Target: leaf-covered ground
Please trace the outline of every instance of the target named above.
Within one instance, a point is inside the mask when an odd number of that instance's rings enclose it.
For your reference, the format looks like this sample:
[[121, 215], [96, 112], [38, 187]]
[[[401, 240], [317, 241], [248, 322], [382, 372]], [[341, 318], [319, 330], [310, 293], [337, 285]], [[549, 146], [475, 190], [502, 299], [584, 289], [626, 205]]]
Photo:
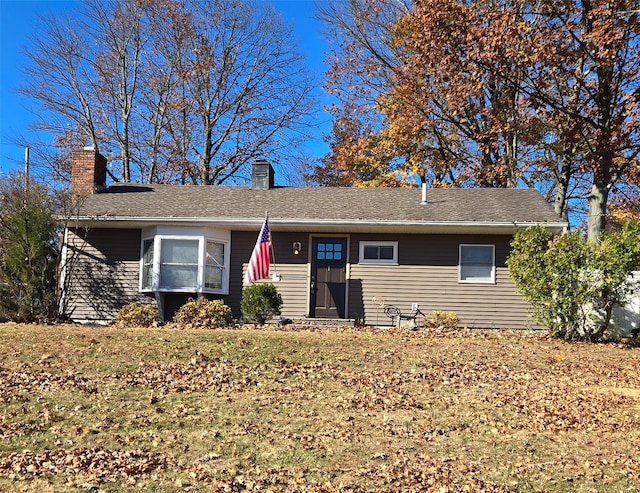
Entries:
[[126, 329], [0, 324], [0, 491], [188, 491], [377, 492], [534, 491], [621, 492], [640, 491], [640, 350], [620, 345], [569, 344], [529, 332], [497, 331], [416, 332], [348, 329], [294, 330], [232, 330]]

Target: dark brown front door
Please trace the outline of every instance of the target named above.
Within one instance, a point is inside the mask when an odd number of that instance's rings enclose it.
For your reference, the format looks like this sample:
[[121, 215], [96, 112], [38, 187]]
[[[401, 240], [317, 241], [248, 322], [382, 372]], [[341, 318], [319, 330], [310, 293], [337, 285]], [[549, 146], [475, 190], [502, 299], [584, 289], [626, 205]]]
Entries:
[[346, 280], [346, 238], [313, 238], [313, 251], [310, 316], [321, 318], [345, 318]]

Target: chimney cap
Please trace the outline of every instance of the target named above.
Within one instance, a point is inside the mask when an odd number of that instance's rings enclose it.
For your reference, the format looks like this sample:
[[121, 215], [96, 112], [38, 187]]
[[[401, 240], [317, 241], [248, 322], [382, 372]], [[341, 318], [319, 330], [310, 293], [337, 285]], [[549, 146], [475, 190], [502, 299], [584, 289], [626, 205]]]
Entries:
[[274, 188], [274, 169], [270, 162], [264, 159], [255, 159], [252, 164], [252, 177], [251, 188], [255, 190], [266, 190]]

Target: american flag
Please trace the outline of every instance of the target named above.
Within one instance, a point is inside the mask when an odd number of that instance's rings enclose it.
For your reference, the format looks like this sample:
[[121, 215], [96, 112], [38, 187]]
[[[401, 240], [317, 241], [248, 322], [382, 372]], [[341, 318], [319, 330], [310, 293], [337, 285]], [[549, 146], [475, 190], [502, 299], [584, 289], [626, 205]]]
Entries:
[[243, 285], [248, 286], [254, 281], [269, 277], [269, 275], [271, 240], [268, 219], [266, 216], [251, 256], [243, 281]]

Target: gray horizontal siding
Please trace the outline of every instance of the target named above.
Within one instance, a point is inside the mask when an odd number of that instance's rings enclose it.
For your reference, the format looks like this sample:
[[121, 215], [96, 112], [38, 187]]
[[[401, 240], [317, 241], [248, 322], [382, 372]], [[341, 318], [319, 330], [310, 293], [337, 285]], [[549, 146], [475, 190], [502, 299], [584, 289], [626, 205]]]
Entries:
[[[412, 303], [418, 303], [422, 311], [428, 314], [434, 311], [455, 312], [460, 319], [460, 326], [490, 328], [527, 328], [533, 326], [527, 316], [530, 306], [516, 291], [513, 283], [509, 278], [506, 260], [510, 250], [510, 236], [454, 235], [401, 235], [355, 234], [350, 236], [347, 318], [361, 319], [368, 325], [388, 325], [392, 323], [384, 314], [378, 302], [396, 305], [404, 312], [410, 312]], [[275, 264], [271, 265], [271, 272], [281, 274], [282, 280], [275, 284], [284, 301], [282, 316], [290, 318], [303, 318], [308, 314], [309, 287], [307, 259], [309, 236], [298, 233], [280, 233], [274, 235]], [[458, 257], [460, 244], [495, 244], [496, 260], [496, 284], [466, 284], [458, 282]], [[358, 264], [359, 241], [398, 241], [399, 266]], [[257, 232], [233, 232], [232, 272], [237, 272], [234, 276], [241, 279], [251, 253]], [[232, 284], [234, 304], [239, 312], [241, 286]], [[298, 256], [291, 255], [292, 241], [302, 241], [302, 254]]]
[[[510, 250], [510, 236], [450, 235], [419, 236], [415, 235], [351, 235], [351, 265], [349, 287], [350, 317], [364, 318], [365, 323], [375, 325], [388, 325], [390, 321], [379, 307], [381, 303], [396, 305], [404, 312], [410, 313], [412, 303], [418, 303], [422, 312], [428, 314], [434, 311], [455, 312], [460, 319], [460, 326], [491, 328], [527, 328], [533, 326], [527, 316], [530, 306], [517, 292], [506, 267], [506, 259]], [[496, 260], [496, 284], [466, 284], [458, 282], [458, 253], [460, 244], [495, 244]], [[370, 265], [358, 264], [358, 242], [366, 240], [387, 240], [398, 241], [399, 265]]]
[[378, 312], [381, 303], [399, 306], [402, 312], [410, 312], [412, 303], [418, 303], [422, 312], [428, 314], [434, 311], [455, 312], [460, 319], [461, 326], [475, 327], [522, 328], [531, 325], [526, 315], [529, 306], [523, 298], [517, 294], [505, 268], [497, 269], [497, 284], [458, 284], [458, 266], [444, 267], [414, 266], [388, 266], [352, 265], [350, 283], [350, 304], [355, 318], [365, 315], [365, 323], [376, 325], [388, 325], [391, 321], [385, 317], [381, 318]]
[[[390, 321], [381, 310], [380, 302], [397, 305], [403, 312], [409, 312], [413, 303], [418, 303], [423, 312], [441, 311], [457, 313], [462, 326], [477, 327], [523, 328], [532, 326], [527, 316], [529, 306], [516, 291], [505, 264], [510, 249], [508, 236], [451, 235], [400, 235], [352, 234], [349, 239], [348, 318], [362, 319], [369, 325], [389, 325]], [[72, 319], [101, 322], [111, 320], [122, 306], [133, 301], [154, 301], [138, 292], [138, 278], [141, 234], [140, 230], [93, 229], [85, 235], [84, 230], [70, 231], [68, 289], [66, 293], [67, 313]], [[283, 298], [282, 316], [295, 319], [307, 317], [309, 307], [309, 234], [292, 232], [273, 234], [275, 258], [270, 271], [282, 277], [276, 286]], [[496, 248], [496, 284], [458, 284], [458, 249], [460, 243], [481, 244], [494, 244]], [[230, 265], [230, 295], [220, 297], [231, 307], [235, 318], [241, 317], [242, 277], [257, 237], [257, 232], [233, 231]], [[358, 264], [359, 241], [398, 241], [399, 266]], [[302, 243], [301, 255], [292, 254], [293, 241]]]
[[65, 289], [63, 298], [65, 313], [70, 319], [78, 321], [102, 323], [110, 321], [125, 304], [137, 301], [152, 302], [154, 300], [138, 293], [141, 231], [134, 229], [94, 229], [92, 230], [70, 230], [68, 236]]

